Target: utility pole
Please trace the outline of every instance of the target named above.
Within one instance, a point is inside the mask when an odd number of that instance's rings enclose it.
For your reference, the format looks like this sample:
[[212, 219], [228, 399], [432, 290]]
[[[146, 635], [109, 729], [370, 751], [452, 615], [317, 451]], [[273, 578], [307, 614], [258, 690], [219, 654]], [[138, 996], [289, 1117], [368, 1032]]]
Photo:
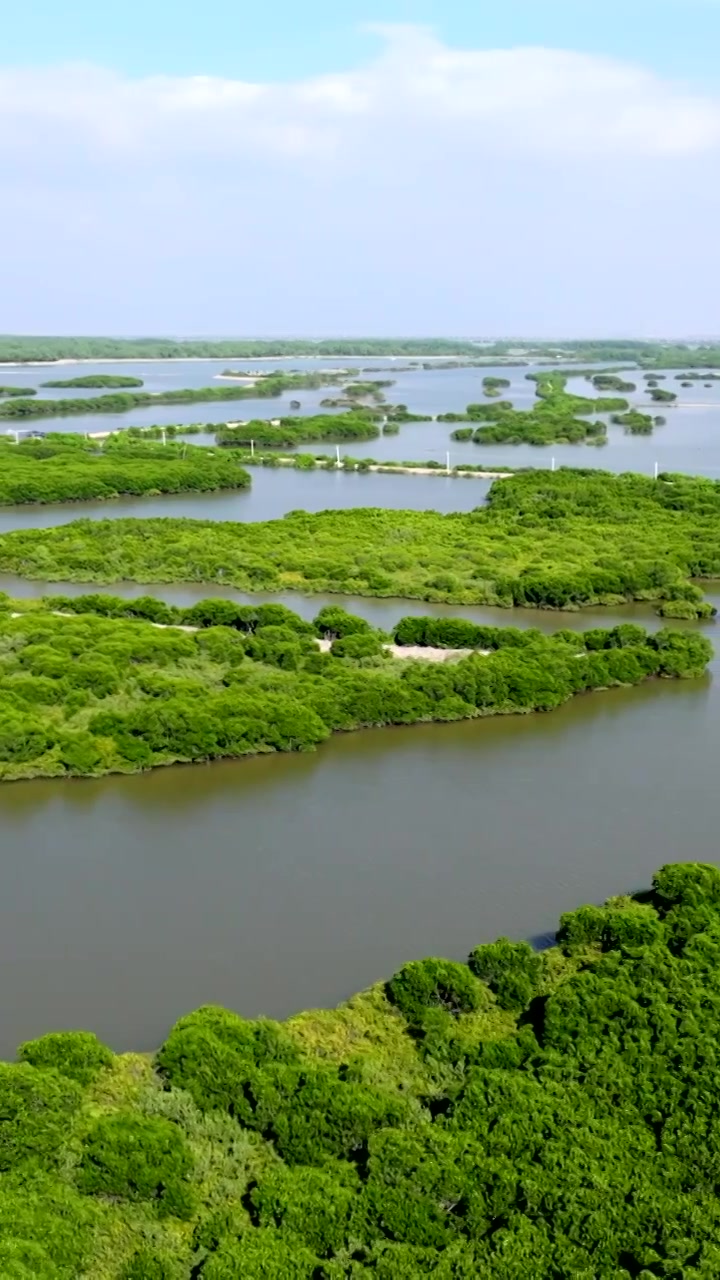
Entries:
[[340, 450], [339, 445], [336, 445], [336, 462], [337, 468], [340, 468], [341, 466]]
[[551, 471], [554, 472], [555, 470], [555, 459], [556, 458], [552, 457], [551, 462]]
[[654, 465], [654, 479], [657, 480], [658, 478], [658, 470], [659, 472], [658, 462], [656, 461]]

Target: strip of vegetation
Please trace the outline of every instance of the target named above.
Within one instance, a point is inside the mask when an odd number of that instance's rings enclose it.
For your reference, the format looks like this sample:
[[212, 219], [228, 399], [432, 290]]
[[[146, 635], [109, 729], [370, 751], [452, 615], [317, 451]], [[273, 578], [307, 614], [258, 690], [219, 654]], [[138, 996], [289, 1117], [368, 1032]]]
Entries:
[[95, 397], [27, 400], [19, 398], [0, 404], [0, 418], [30, 418], [72, 415], [90, 413], [121, 413], [151, 405], [251, 399], [277, 397], [286, 392], [334, 384], [338, 380], [335, 372], [319, 373], [278, 373], [255, 378], [254, 382], [214, 387], [175, 389], [162, 392], [128, 391]]
[[144, 386], [143, 380], [135, 377], [117, 375], [94, 374], [66, 379], [57, 379], [43, 382], [40, 386], [52, 388], [135, 388]]
[[653, 387], [648, 383], [650, 397], [654, 402], [661, 403], [675, 403], [678, 399], [677, 394], [662, 388], [657, 387]]
[[[454, 631], [484, 643], [490, 651], [427, 670], [428, 664], [390, 658], [383, 646], [384, 637], [362, 620], [332, 608], [310, 625], [279, 604], [250, 609], [223, 600], [207, 601], [182, 612], [185, 625], [202, 627], [197, 633], [98, 616], [104, 602], [90, 601], [91, 615], [65, 617], [35, 610], [17, 615], [6, 597], [0, 619], [0, 779], [131, 772], [181, 761], [203, 761], [273, 751], [313, 750], [333, 733], [367, 727], [552, 710], [577, 694], [614, 685], [632, 685], [654, 676], [695, 677], [702, 674], [713, 651], [703, 635], [663, 631], [651, 636], [634, 626], [587, 633], [564, 632], [550, 638], [538, 632], [482, 628], [470, 634], [459, 620]], [[168, 606], [154, 600], [143, 605], [159, 620], [171, 614]], [[330, 653], [318, 652], [316, 633], [333, 634]], [[49, 602], [65, 611], [81, 607], [63, 599]], [[141, 606], [121, 602], [124, 614]]]
[[6, 397], [11, 398], [35, 396], [37, 393], [35, 388], [28, 388], [12, 385], [0, 385], [0, 397]]
[[20, 1045], [18, 1062], [0, 1066], [4, 1169], [0, 1192], [0, 1272], [35, 1280], [270, 1280], [414, 1280], [420, 1276], [497, 1280], [547, 1280], [551, 1277], [679, 1277], [708, 1280], [720, 1271], [715, 1060], [720, 1030], [720, 871], [711, 864], [675, 863], [658, 870], [648, 891], [561, 915], [555, 944], [541, 953], [505, 938], [471, 947], [466, 963], [436, 957], [406, 963], [391, 977], [332, 1010], [310, 1010], [281, 1023], [207, 1006], [178, 1020], [155, 1057], [114, 1053], [90, 1032], [54, 1032]]
[[[462, 477], [467, 474], [501, 474], [511, 473], [524, 469], [505, 465], [477, 464], [457, 464], [448, 469], [446, 462], [430, 459], [395, 461], [369, 457], [357, 458], [344, 454], [339, 464], [335, 455], [319, 453], [301, 452], [291, 454], [245, 450], [238, 456], [244, 465], [259, 465], [267, 467], [292, 466], [295, 470], [307, 471], [326, 469], [365, 473], [372, 472], [415, 471]], [[382, 434], [392, 434], [385, 426]]]
[[352, 413], [299, 418], [293, 417], [281, 418], [277, 424], [261, 420], [255, 420], [235, 426], [222, 426], [216, 431], [215, 438], [218, 445], [224, 448], [240, 447], [245, 448], [252, 442], [257, 445], [282, 448], [316, 440], [370, 440], [380, 436], [380, 429], [371, 416], [359, 410]]
[[665, 474], [656, 481], [642, 476], [564, 469], [520, 472], [491, 486], [488, 506], [469, 513], [395, 511], [368, 508], [317, 513], [294, 512], [279, 520], [253, 524], [171, 519], [81, 521], [48, 530], [17, 530], [0, 535], [0, 571], [28, 577], [103, 584], [123, 579], [138, 582], [218, 582], [248, 590], [280, 589], [422, 599], [467, 604], [521, 605], [565, 609], [630, 600], [702, 600], [702, 593], [689, 579], [720, 577], [720, 482]]
[[258, 358], [367, 356], [371, 357], [436, 355], [440, 356], [465, 355], [477, 357], [485, 354], [484, 349], [471, 341], [432, 338], [422, 339], [391, 338], [300, 340], [292, 339], [263, 341], [242, 339], [179, 341], [167, 338], [124, 339], [97, 337], [60, 337], [0, 336], [0, 361], [37, 361], [105, 359], [179, 359], [196, 358], [241, 359]]
[[52, 440], [23, 442], [16, 445], [0, 441], [0, 504], [56, 503], [111, 499], [127, 495], [135, 496], [247, 488], [251, 482], [249, 474], [240, 464], [239, 458], [203, 448], [184, 445], [157, 446], [149, 442], [134, 443], [117, 436], [103, 450], [86, 443], [83, 437], [73, 437], [77, 444]]
[[487, 357], [519, 356], [531, 360], [575, 361], [589, 363], [622, 362], [619, 369], [627, 369], [631, 364], [647, 369], [675, 369], [720, 367], [720, 343], [690, 345], [667, 342], [649, 342], [632, 339], [626, 340], [612, 340], [566, 341], [559, 343], [539, 343], [532, 341], [499, 341], [483, 348], [483, 354]]

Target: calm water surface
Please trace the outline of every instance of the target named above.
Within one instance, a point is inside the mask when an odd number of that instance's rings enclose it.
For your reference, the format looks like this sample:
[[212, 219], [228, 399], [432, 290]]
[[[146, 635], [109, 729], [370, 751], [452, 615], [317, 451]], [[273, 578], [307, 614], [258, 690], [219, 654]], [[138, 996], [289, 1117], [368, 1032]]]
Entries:
[[19, 528], [51, 527], [80, 519], [116, 519], [128, 517], [183, 517], [212, 520], [255, 521], [280, 518], [294, 509], [313, 511], [368, 506], [402, 509], [453, 511], [470, 510], [484, 503], [491, 482], [475, 478], [466, 478], [324, 471], [298, 472], [291, 468], [273, 468], [253, 467], [251, 489], [204, 494], [165, 495], [157, 497], [120, 498], [111, 501], [0, 507], [0, 533]]

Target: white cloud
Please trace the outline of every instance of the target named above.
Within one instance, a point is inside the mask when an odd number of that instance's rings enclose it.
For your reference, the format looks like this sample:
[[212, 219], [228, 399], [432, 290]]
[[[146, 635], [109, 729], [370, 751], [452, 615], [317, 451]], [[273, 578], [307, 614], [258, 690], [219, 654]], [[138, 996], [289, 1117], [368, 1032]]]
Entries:
[[253, 83], [205, 76], [132, 78], [95, 66], [0, 70], [0, 215], [5, 253], [0, 331], [277, 332], [710, 332], [718, 328], [714, 295], [707, 283], [718, 257], [720, 101], [627, 62], [553, 49], [462, 50], [450, 48], [421, 26], [382, 26], [378, 56], [355, 70], [286, 82]]
[[270, 151], [284, 157], [335, 156], [349, 146], [378, 145], [380, 130], [435, 139], [445, 131], [462, 132], [473, 151], [508, 147], [568, 155], [591, 152], [669, 157], [712, 149], [720, 143], [720, 99], [695, 93], [631, 64], [591, 55], [541, 48], [467, 51], [448, 48], [424, 28], [408, 26], [375, 26], [385, 43], [377, 59], [356, 70], [292, 82], [259, 84], [204, 76], [177, 78], [159, 76], [134, 80], [101, 68], [84, 66], [0, 71], [0, 113], [4, 121], [0, 151], [28, 147], [92, 150], [106, 160], [202, 153], [231, 159]]

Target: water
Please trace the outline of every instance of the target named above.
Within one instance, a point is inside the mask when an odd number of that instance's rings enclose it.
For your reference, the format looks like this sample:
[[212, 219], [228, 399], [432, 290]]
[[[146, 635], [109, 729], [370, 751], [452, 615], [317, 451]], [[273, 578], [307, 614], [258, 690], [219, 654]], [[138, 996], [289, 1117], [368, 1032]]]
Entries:
[[[336, 737], [314, 755], [269, 757], [163, 770], [137, 777], [13, 784], [0, 787], [4, 855], [0, 875], [0, 962], [6, 977], [0, 997], [1, 1053], [10, 1054], [21, 1039], [62, 1026], [90, 1026], [117, 1048], [152, 1049], [177, 1015], [207, 1001], [221, 1002], [248, 1015], [284, 1016], [303, 1007], [333, 1004], [412, 958], [434, 953], [462, 957], [472, 946], [500, 935], [531, 936], [553, 928], [562, 910], [646, 883], [654, 869], [668, 859], [713, 859], [716, 847], [715, 764], [720, 747], [720, 682], [665, 682], [584, 697], [549, 715], [371, 731]], [[661, 625], [647, 605], [567, 615], [469, 608], [468, 617], [542, 627], [609, 625], [622, 618]], [[459, 611], [418, 601], [341, 601], [386, 627], [402, 613]], [[203, 597], [201, 587], [153, 587], [152, 592], [179, 603]], [[309, 617], [330, 598], [287, 595], [277, 597]], [[143, 589], [124, 585], [118, 593], [132, 595]], [[41, 592], [44, 584], [24, 584], [29, 592]], [[54, 590], [83, 590], [57, 583]]]
[[257, 521], [280, 518], [290, 511], [300, 508], [310, 511], [366, 506], [419, 510], [468, 511], [484, 503], [491, 482], [477, 478], [351, 473], [324, 470], [298, 472], [291, 468], [273, 468], [253, 467], [252, 488], [245, 490], [198, 494], [165, 495], [157, 497], [129, 497], [104, 501], [12, 507], [0, 506], [0, 533], [19, 528], [52, 527], [82, 518], [117, 519], [129, 517], [183, 517], [212, 520], [239, 521]]
[[[91, 781], [44, 781], [0, 786], [3, 857], [0, 872], [0, 961], [5, 977], [0, 998], [0, 1053], [10, 1055], [19, 1041], [57, 1027], [90, 1026], [118, 1049], [157, 1046], [174, 1017], [206, 1001], [220, 1001], [246, 1014], [284, 1016], [302, 1007], [333, 1004], [412, 958], [432, 953], [463, 957], [472, 946], [500, 935], [535, 936], [554, 927], [561, 910], [644, 884], [664, 860], [716, 858], [716, 761], [720, 752], [720, 685], [716, 680], [665, 682], [589, 695], [550, 715], [372, 731], [336, 737], [314, 755], [268, 757]], [[482, 503], [488, 484], [472, 480], [255, 469], [253, 491], [0, 511], [0, 529], [57, 524], [79, 516], [186, 515], [218, 519], [265, 519], [290, 510], [365, 505], [466, 510]], [[720, 384], [679, 391], [684, 399], [709, 402], [709, 408], [664, 409], [669, 424], [649, 440], [626, 437], [615, 427], [606, 449], [464, 449], [464, 460], [545, 464], [554, 453], [558, 462], [651, 471], [656, 457], [663, 468], [720, 475]], [[609, 626], [622, 619], [662, 626], [649, 605], [561, 614], [287, 593], [248, 596], [232, 589], [173, 584], [148, 590], [180, 605], [220, 593], [241, 601], [279, 600], [309, 618], [325, 603], [340, 603], [386, 629], [402, 614], [464, 614], [478, 621], [543, 628]], [[460, 408], [476, 398], [483, 370], [401, 374], [391, 396], [418, 409]], [[449, 426], [422, 424], [348, 451], [392, 458], [444, 457]], [[176, 365], [106, 365], [104, 371], [137, 371], [152, 388], [209, 384], [208, 363], [183, 362]], [[5, 576], [0, 588], [16, 595], [84, 592], [82, 584], [26, 582]], [[168, 406], [165, 421], [208, 419], [220, 406]], [[57, 375], [46, 369], [12, 369], [2, 375], [8, 383]], [[100, 429], [111, 424], [104, 418], [59, 420], [59, 428]], [[508, 371], [515, 397], [532, 390], [521, 369]], [[128, 598], [149, 591], [134, 583], [106, 588]], [[278, 412], [277, 402], [260, 402], [266, 417]], [[60, 377], [90, 370], [64, 365]]]
[[[720, 478], [720, 381], [706, 389], [701, 382], [683, 389], [671, 370], [661, 384], [681, 397], [677, 408], [651, 404], [642, 375], [628, 370], [627, 379], [636, 382], [638, 390], [625, 398], [646, 411], [667, 417], [667, 425], [656, 429], [652, 437], [631, 437], [619, 426], [608, 425], [608, 444], [601, 448], [582, 444], [548, 447], [459, 444], [450, 440], [453, 424], [426, 422], [402, 426], [399, 435], [341, 445], [341, 456], [368, 457], [380, 460], [438, 460], [444, 464], [449, 449], [452, 465], [470, 462], [493, 465], [547, 466], [554, 455], [557, 465], [597, 467], [615, 471], [632, 470], [652, 474], [656, 460], [661, 470], [680, 471]], [[226, 385], [216, 379], [223, 369], [280, 369], [361, 368], [368, 364], [379, 370], [370, 378], [394, 377], [395, 385], [386, 392], [389, 402], [406, 403], [413, 412], [463, 411], [469, 402], [483, 402], [482, 379], [488, 374], [506, 377], [512, 385], [503, 395], [521, 409], [532, 406], [535, 386], [525, 377], [532, 367], [463, 368], [402, 371], [407, 360], [330, 358], [321, 362], [305, 359], [138, 362], [85, 364], [70, 363], [50, 368], [35, 366], [0, 370], [4, 382], [36, 388], [48, 378], [69, 378], [95, 372], [142, 377], [146, 390], [159, 391], [182, 387]], [[321, 400], [336, 393], [332, 387], [286, 394], [279, 399], [155, 406], [125, 414], [101, 414], [32, 421], [29, 425], [45, 430], [90, 432], [169, 423], [220, 423], [228, 420], [269, 419], [289, 413], [292, 396], [301, 400], [303, 415], [319, 412]], [[588, 381], [573, 377], [567, 389], [587, 397], [595, 394]], [[92, 395], [101, 393], [39, 389], [39, 396]], [[213, 443], [213, 435], [188, 437], [195, 444]], [[334, 450], [334, 445], [312, 445], [320, 452]], [[299, 476], [299, 489], [306, 479]]]

